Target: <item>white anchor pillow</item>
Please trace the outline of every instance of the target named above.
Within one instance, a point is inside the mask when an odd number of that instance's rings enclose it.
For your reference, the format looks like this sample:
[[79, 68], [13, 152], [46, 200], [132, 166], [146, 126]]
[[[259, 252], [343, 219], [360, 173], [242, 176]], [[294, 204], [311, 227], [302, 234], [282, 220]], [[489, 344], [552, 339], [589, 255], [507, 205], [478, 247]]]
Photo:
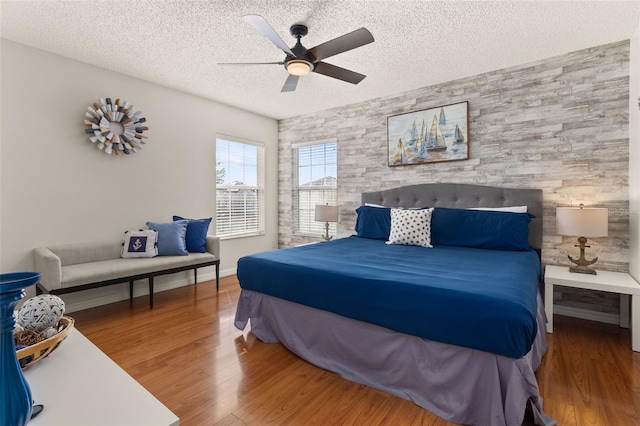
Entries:
[[407, 209], [391, 208], [391, 228], [389, 238], [387, 244], [413, 245], [431, 248], [431, 219], [434, 208], [424, 209]]
[[148, 258], [158, 256], [157, 242], [158, 238], [158, 232], [154, 230], [142, 230], [136, 231], [126, 230], [125, 235], [124, 242], [122, 246], [121, 258]]

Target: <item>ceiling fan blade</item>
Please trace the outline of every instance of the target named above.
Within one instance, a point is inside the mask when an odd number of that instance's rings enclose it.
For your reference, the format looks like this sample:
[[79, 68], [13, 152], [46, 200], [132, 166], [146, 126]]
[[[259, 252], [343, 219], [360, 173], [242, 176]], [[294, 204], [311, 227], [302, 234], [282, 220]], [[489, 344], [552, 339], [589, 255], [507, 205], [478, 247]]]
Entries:
[[259, 33], [271, 41], [288, 55], [295, 57], [295, 56], [291, 50], [274, 30], [262, 16], [258, 15], [246, 15], [242, 17], [246, 22], [253, 26]]
[[324, 62], [319, 62], [315, 64], [314, 72], [354, 84], [357, 84], [363, 80], [366, 76], [362, 74], [352, 71]]
[[264, 65], [273, 64], [280, 65], [284, 65], [284, 62], [280, 61], [282, 62], [269, 62], [249, 63], [217, 63], [217, 65], [231, 65], [238, 66], [247, 65]]
[[299, 78], [299, 76], [292, 75], [290, 74], [285, 82], [281, 91], [282, 92], [291, 92], [296, 90], [297, 85]]
[[352, 32], [328, 41], [312, 48], [308, 50], [314, 57], [317, 62], [327, 58], [343, 52], [345, 52], [370, 43], [374, 41], [372, 34], [365, 28], [361, 28]]

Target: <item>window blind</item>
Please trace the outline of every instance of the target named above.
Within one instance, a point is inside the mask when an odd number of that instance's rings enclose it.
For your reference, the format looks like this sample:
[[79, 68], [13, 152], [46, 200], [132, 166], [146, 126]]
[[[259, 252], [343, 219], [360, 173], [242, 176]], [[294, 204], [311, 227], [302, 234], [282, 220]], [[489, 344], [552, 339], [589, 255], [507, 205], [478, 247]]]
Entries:
[[[337, 145], [336, 140], [328, 142], [301, 145], [295, 148], [296, 170], [296, 189], [294, 197], [294, 232], [301, 233], [324, 234], [324, 223], [315, 221], [315, 206], [319, 204], [326, 204], [335, 205], [337, 201]], [[335, 235], [337, 227], [335, 223], [330, 223], [329, 232]]]
[[263, 144], [251, 142], [244, 142], [218, 137], [216, 141], [216, 235], [223, 237], [239, 236], [264, 232], [263, 207]]

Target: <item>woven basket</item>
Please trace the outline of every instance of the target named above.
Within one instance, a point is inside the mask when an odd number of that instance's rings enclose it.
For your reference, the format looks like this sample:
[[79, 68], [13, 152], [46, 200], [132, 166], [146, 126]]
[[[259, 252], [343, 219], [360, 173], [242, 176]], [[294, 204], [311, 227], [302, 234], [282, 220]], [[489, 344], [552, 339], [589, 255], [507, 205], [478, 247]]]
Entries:
[[[23, 370], [36, 363], [40, 360], [46, 357], [58, 347], [74, 328], [74, 319], [67, 316], [62, 316], [57, 326], [63, 328], [55, 335], [39, 342], [16, 351], [16, 356], [18, 360], [21, 360], [21, 367]], [[25, 363], [24, 359], [29, 359]]]

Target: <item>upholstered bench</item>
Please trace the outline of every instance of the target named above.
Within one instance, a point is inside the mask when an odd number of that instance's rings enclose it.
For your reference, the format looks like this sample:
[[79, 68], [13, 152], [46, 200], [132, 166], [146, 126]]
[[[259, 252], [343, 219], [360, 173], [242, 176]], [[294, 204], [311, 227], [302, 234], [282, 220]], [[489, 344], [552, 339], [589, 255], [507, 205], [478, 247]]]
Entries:
[[37, 293], [62, 294], [127, 282], [130, 284], [130, 298], [132, 298], [134, 281], [148, 278], [150, 308], [153, 308], [154, 277], [194, 269], [194, 281], [197, 285], [197, 269], [208, 266], [215, 266], [216, 280], [216, 290], [219, 291], [220, 237], [206, 235], [206, 253], [191, 253], [181, 256], [159, 256], [147, 258], [121, 258], [122, 241], [73, 244], [36, 248], [33, 252], [36, 270], [42, 274], [41, 279], [37, 286]]

